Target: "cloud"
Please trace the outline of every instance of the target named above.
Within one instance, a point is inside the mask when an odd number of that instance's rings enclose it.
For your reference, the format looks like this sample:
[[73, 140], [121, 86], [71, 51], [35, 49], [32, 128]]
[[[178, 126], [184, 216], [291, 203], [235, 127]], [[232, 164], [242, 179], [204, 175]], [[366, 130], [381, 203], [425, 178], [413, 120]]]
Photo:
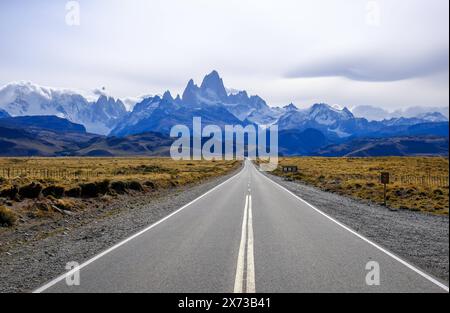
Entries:
[[99, 89], [98, 88], [93, 90], [92, 93], [97, 96], [108, 96], [107, 92], [106, 91], [106, 87], [101, 87], [103, 88]]
[[355, 107], [351, 110], [353, 114], [357, 117], [361, 117], [370, 120], [374, 120], [378, 121], [386, 119], [402, 117], [411, 118], [419, 116], [419, 115], [432, 112], [432, 113], [437, 112], [448, 118], [449, 118], [449, 107], [425, 107], [417, 106], [413, 107], [405, 108], [391, 112], [387, 110], [377, 107], [365, 105]]
[[126, 97], [121, 99], [121, 100], [124, 104], [127, 110], [128, 111], [132, 111], [135, 105], [147, 98], [153, 97], [153, 95], [142, 95], [144, 96], [134, 97]]
[[392, 115], [394, 117], [415, 117], [421, 114], [432, 112], [438, 112], [445, 116], [445, 117], [449, 118], [449, 107], [421, 107], [418, 106], [414, 107], [406, 108], [393, 112]]
[[424, 77], [436, 74], [444, 73], [448, 73], [449, 61], [449, 51], [448, 46], [432, 51], [416, 54], [407, 52], [390, 54], [386, 55], [386, 52], [379, 51], [376, 53], [364, 51], [343, 56], [327, 56], [321, 59], [311, 62], [307, 62], [286, 73], [286, 78], [307, 78], [330, 77], [343, 77], [351, 80], [373, 82], [390, 82]]
[[92, 91], [95, 86], [108, 86], [107, 93], [121, 98], [149, 93], [158, 94], [170, 89], [173, 95], [181, 93], [190, 78], [199, 81], [213, 69], [218, 70], [228, 86], [246, 90], [251, 94], [258, 94], [273, 105], [285, 105], [293, 101], [300, 105], [308, 105], [317, 101], [353, 106], [362, 104], [380, 106], [390, 109], [419, 105], [438, 106], [448, 103], [448, 45], [449, 2], [442, 0], [369, 0], [379, 6], [380, 22], [376, 28], [367, 24], [367, 0], [322, 0], [310, 1], [288, 0], [151, 0], [109, 0], [81, 1], [81, 26], [69, 28], [65, 23], [65, 11], [58, 1], [39, 2], [20, 0], [15, 1], [0, 1], [0, 35], [5, 49], [0, 49], [0, 85], [16, 80], [31, 80], [43, 85], [68, 86], [72, 88]]
[[389, 117], [390, 116], [390, 112], [381, 108], [365, 105], [361, 106], [357, 106], [351, 110], [353, 114], [357, 117], [368, 118], [366, 119], [373, 120], [383, 120]]

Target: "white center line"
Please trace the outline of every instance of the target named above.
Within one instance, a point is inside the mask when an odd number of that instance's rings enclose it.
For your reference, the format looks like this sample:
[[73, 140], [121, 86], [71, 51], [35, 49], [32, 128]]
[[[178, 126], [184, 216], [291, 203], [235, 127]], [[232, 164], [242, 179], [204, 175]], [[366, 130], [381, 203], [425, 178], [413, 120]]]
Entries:
[[252, 198], [249, 194], [248, 217], [248, 228], [247, 251], [247, 284], [246, 293], [255, 293], [255, 277], [254, 254], [254, 238], [252, 220]]
[[245, 204], [240, 247], [238, 256], [236, 274], [235, 278], [234, 293], [255, 293], [255, 277], [254, 254], [254, 238], [252, 220], [252, 200], [251, 195], [247, 195]]

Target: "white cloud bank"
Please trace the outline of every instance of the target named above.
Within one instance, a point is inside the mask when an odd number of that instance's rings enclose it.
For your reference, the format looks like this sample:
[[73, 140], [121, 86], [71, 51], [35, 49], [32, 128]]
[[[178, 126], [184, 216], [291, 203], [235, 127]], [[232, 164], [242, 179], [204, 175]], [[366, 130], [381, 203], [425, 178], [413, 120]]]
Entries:
[[40, 84], [90, 90], [97, 86], [108, 86], [108, 93], [121, 98], [143, 94], [159, 94], [168, 89], [180, 94], [190, 77], [198, 81], [213, 69], [219, 70], [228, 88], [246, 89], [253, 94], [257, 93], [274, 105], [282, 105], [294, 102], [300, 106], [305, 106], [317, 101], [350, 106], [373, 105], [392, 110], [413, 106], [447, 106], [449, 101], [449, 63], [449, 2], [442, 0], [313, 0], [189, 0], [80, 0], [81, 26], [72, 28], [65, 24], [65, 1], [38, 1], [17, 0], [0, 2], [0, 35], [4, 49], [0, 49], [0, 85], [16, 80], [31, 80]]

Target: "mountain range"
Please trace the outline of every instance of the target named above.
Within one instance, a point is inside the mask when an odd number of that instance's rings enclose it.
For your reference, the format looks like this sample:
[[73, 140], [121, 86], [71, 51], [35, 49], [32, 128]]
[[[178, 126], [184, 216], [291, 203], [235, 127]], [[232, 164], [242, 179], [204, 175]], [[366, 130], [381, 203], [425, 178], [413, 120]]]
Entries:
[[59, 90], [35, 85], [29, 82], [22, 82], [9, 84], [0, 89], [0, 118], [3, 111], [14, 117], [21, 116], [57, 116], [68, 120], [72, 122], [84, 125], [89, 132], [104, 135], [108, 134], [113, 127], [117, 124], [118, 120], [122, 119], [127, 113], [126, 109], [123, 102], [104, 95], [100, 95], [97, 101], [90, 101], [80, 94], [69, 90]]
[[[448, 139], [448, 118], [441, 112], [421, 112], [415, 116], [400, 116], [379, 120], [370, 120], [363, 117], [358, 117], [348, 108], [337, 108], [324, 103], [315, 104], [306, 109], [300, 109], [292, 103], [283, 107], [271, 107], [261, 97], [242, 91], [229, 92], [217, 71], [213, 71], [205, 77], [199, 86], [193, 80], [189, 81], [183, 93], [174, 97], [168, 90], [161, 96], [144, 97], [129, 113], [121, 100], [100, 94], [96, 101], [90, 101], [77, 92], [42, 87], [29, 83], [20, 83], [10, 84], [0, 89], [0, 128], [20, 130], [33, 134], [41, 141], [43, 132], [48, 137], [50, 132], [58, 136], [61, 143], [63, 133], [85, 138], [73, 146], [66, 142], [58, 151], [49, 153], [76, 155], [78, 150], [78, 155], [144, 155], [167, 153], [166, 147], [172, 142], [168, 135], [172, 126], [179, 124], [191, 126], [193, 117], [201, 117], [203, 125], [259, 125], [263, 127], [277, 125], [280, 132], [280, 152], [285, 155], [340, 155], [343, 151], [350, 155], [356, 150], [361, 151], [362, 144], [381, 145], [385, 142], [417, 146], [422, 141], [425, 155], [428, 150], [432, 154], [448, 154], [448, 149], [442, 149], [442, 140]], [[412, 149], [398, 149], [399, 153], [414, 154]], [[401, 140], [413, 136], [415, 141]], [[386, 154], [394, 153], [392, 149], [387, 149]], [[52, 125], [52, 130], [46, 129], [46, 125]], [[164, 148], [158, 151], [157, 144]], [[112, 146], [111, 142], [119, 143]], [[141, 134], [153, 134], [147, 136]]]

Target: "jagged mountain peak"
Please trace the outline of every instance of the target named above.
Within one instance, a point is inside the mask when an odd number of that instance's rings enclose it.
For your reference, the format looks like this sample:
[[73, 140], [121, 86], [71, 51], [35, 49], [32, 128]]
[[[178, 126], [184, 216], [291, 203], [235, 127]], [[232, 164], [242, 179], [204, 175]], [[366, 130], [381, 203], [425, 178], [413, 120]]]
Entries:
[[96, 103], [102, 105], [113, 105], [124, 106], [123, 102], [119, 99], [115, 99], [114, 97], [106, 95], [100, 95]]
[[290, 103], [290, 104], [283, 107], [283, 109], [284, 109], [289, 112], [290, 111], [296, 111], [298, 110], [297, 106], [296, 106], [292, 103]]
[[241, 91], [237, 94], [240, 95], [247, 98], [249, 97], [247, 91], [243, 90], [244, 91]]
[[311, 111], [320, 110], [330, 110], [337, 111], [337, 109], [333, 108], [333, 107], [326, 103], [316, 103], [311, 107]]
[[197, 98], [196, 95], [199, 89], [200, 88], [196, 85], [195, 84], [193, 79], [190, 79], [183, 93], [182, 98], [183, 102], [184, 102], [187, 104], [194, 104], [197, 102]]
[[354, 116], [348, 108], [345, 108], [341, 110], [337, 108], [331, 106], [325, 103], [316, 103], [311, 107], [309, 111], [309, 115], [312, 117], [324, 116], [325, 115], [338, 117], [344, 119], [349, 119], [354, 118]]
[[96, 118], [107, 119], [114, 119], [112, 120], [118, 119], [125, 115], [127, 112], [126, 108], [123, 102], [119, 99], [116, 100], [115, 98], [105, 95], [100, 95], [99, 99], [93, 104], [94, 112], [97, 115]]
[[223, 100], [227, 98], [228, 95], [224, 85], [223, 79], [220, 76], [218, 72], [214, 70], [204, 78], [200, 88], [204, 93], [206, 93], [211, 96], [212, 95], [216, 95], [218, 98]]
[[163, 95], [162, 99], [170, 102], [174, 101], [174, 98], [172, 96], [170, 91], [166, 91]]
[[213, 70], [213, 71], [205, 76], [202, 83], [201, 88], [204, 88], [211, 84], [215, 84], [222, 83], [223, 85], [223, 81], [219, 74], [216, 70]]
[[193, 79], [191, 79], [188, 81], [187, 88], [198, 87], [195, 83]]

